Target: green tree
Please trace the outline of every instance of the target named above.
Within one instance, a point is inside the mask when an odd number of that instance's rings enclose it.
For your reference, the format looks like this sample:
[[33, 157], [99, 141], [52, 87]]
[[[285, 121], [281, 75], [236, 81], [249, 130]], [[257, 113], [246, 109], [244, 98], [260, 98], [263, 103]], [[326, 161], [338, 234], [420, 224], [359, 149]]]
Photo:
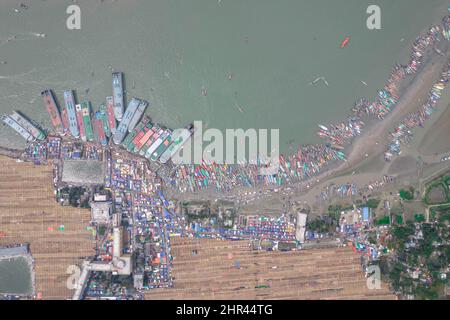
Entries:
[[408, 190], [404, 189], [400, 189], [399, 194], [401, 199], [406, 200], [412, 200], [414, 197], [414, 189], [412, 187]]
[[375, 209], [378, 207], [380, 200], [378, 199], [370, 199], [366, 202], [366, 206], [370, 208]]

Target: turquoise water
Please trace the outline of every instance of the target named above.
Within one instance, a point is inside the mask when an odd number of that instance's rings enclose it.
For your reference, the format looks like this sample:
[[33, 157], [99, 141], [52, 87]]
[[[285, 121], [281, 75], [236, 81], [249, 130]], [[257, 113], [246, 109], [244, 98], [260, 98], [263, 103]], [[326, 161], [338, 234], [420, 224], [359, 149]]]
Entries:
[[23, 294], [31, 294], [31, 273], [26, 260], [21, 257], [8, 260], [0, 260], [0, 293]]
[[[69, 88], [77, 89], [79, 99], [85, 96], [85, 89], [90, 88], [88, 96], [97, 107], [111, 91], [111, 67], [125, 72], [128, 94], [148, 99], [151, 105], [148, 111], [153, 119], [173, 127], [183, 126], [194, 120], [203, 120], [208, 127], [223, 128], [279, 128], [282, 151], [288, 151], [288, 145], [319, 142], [316, 133], [317, 125], [345, 117], [353, 102], [360, 97], [372, 98], [388, 76], [393, 64], [407, 60], [410, 45], [420, 31], [446, 14], [447, 0], [377, 0], [382, 16], [382, 30], [368, 30], [365, 25], [367, 5], [376, 3], [366, 0], [245, 0], [176, 0], [78, 1], [82, 11], [82, 30], [70, 31], [65, 28], [65, 9], [72, 1], [53, 0], [28, 2], [30, 8], [16, 15], [13, 11], [17, 1], [5, 0], [0, 5], [0, 60], [6, 60], [7, 64], [0, 65], [0, 109], [2, 113], [14, 109], [21, 110], [34, 119], [50, 127], [50, 122], [39, 96], [41, 90], [48, 87], [53, 88], [62, 102], [62, 90]], [[22, 140], [6, 128], [0, 128], [0, 144], [12, 146]], [[307, 84], [319, 76], [325, 76], [330, 86]], [[352, 37], [345, 49], [338, 48], [346, 36]], [[32, 33], [45, 33], [47, 38], [38, 38]], [[13, 34], [17, 40], [6, 41]], [[366, 88], [359, 80], [369, 83]], [[202, 88], [206, 89], [207, 95], [203, 95]]]

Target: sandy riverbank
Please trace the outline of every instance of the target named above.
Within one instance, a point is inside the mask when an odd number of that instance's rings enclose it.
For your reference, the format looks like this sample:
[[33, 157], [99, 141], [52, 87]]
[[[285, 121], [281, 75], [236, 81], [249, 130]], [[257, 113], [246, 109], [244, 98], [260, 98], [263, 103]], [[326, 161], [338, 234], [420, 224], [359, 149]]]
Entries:
[[434, 122], [433, 128], [428, 130], [422, 140], [418, 149], [421, 154], [428, 155], [440, 154], [445, 153], [450, 151], [450, 104], [435, 123]]

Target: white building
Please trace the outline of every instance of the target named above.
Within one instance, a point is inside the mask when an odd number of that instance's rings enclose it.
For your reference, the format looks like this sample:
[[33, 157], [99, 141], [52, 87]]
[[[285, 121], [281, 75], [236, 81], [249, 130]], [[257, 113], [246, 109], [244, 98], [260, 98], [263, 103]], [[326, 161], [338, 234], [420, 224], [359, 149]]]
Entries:
[[299, 211], [297, 214], [296, 229], [296, 240], [300, 242], [300, 243], [304, 243], [305, 239], [306, 226], [307, 214]]

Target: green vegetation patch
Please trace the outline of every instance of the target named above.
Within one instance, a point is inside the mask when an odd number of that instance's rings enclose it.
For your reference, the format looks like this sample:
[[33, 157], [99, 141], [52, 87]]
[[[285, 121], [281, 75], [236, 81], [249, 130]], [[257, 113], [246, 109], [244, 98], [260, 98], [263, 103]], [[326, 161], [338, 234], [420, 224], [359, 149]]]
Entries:
[[430, 218], [432, 222], [446, 223], [450, 223], [450, 204], [444, 204], [446, 205], [435, 206], [431, 208], [430, 209]]
[[366, 206], [372, 209], [376, 209], [378, 206], [380, 202], [380, 200], [378, 199], [370, 199], [366, 202], [365, 206]]
[[410, 187], [409, 189], [400, 189], [399, 194], [400, 198], [404, 200], [413, 200], [414, 198], [414, 188]]
[[89, 208], [90, 208], [89, 199], [89, 193], [87, 189], [83, 187], [68, 187], [66, 186], [60, 190], [59, 195], [64, 198], [69, 200], [68, 201], [69, 205], [74, 207]]
[[98, 229], [98, 233], [100, 236], [104, 236], [106, 231], [106, 227], [104, 226], [99, 226]]
[[307, 229], [311, 231], [322, 233], [328, 232], [330, 228], [330, 225], [328, 224], [323, 220], [319, 218], [315, 218], [317, 219], [311, 221], [307, 223]]
[[353, 205], [349, 205], [345, 206], [339, 204], [337, 205], [331, 205], [328, 207], [328, 211], [326, 215], [332, 218], [337, 221], [339, 220], [340, 216], [342, 211], [345, 211], [353, 209]]
[[377, 220], [376, 223], [378, 225], [389, 225], [390, 223], [390, 217], [386, 215], [386, 216], [383, 217]]
[[440, 215], [439, 218], [439, 222], [443, 223], [448, 222], [446, 223], [450, 222], [450, 212], [446, 212], [446, 213]]

